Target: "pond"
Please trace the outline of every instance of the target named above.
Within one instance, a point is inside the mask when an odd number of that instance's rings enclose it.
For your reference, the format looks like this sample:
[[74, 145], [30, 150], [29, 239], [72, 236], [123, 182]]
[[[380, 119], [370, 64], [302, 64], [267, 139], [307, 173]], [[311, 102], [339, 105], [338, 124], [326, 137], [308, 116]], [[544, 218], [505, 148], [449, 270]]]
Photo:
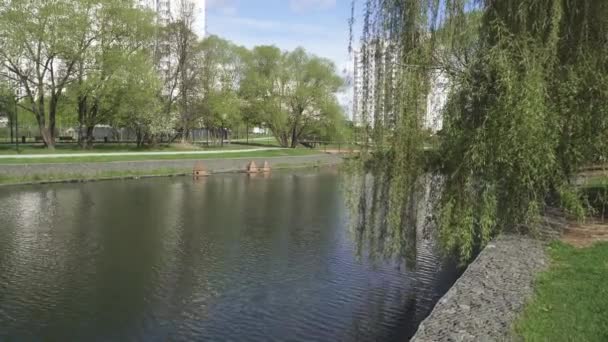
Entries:
[[176, 340], [291, 341], [402, 341], [413, 335], [419, 323], [456, 279], [458, 272], [454, 265], [441, 259], [427, 236], [418, 237], [415, 263], [407, 267], [393, 261], [366, 258], [352, 236], [339, 173], [333, 169], [274, 173], [270, 177], [227, 174], [194, 181], [190, 177], [0, 188], [0, 340], [135, 340], [158, 341]]

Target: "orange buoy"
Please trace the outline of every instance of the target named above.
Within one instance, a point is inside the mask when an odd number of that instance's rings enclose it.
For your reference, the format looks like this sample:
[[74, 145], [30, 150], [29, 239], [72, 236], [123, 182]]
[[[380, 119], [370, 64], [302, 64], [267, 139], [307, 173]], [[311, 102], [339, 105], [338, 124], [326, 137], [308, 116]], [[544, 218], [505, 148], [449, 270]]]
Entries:
[[266, 161], [265, 161], [262, 168], [262, 172], [266, 172], [265, 173], [272, 171], [271, 170], [270, 164]]

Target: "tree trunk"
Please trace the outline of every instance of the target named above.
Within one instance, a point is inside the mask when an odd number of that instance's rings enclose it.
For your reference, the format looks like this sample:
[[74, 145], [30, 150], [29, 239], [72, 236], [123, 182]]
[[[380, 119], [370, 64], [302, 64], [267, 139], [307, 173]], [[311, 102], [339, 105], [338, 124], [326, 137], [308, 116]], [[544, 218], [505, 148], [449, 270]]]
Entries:
[[[48, 149], [53, 150], [55, 145], [54, 137], [54, 133], [50, 129], [51, 127], [49, 118], [49, 127], [47, 127], [46, 118], [46, 112], [45, 99], [42, 94], [36, 101], [32, 100], [31, 102], [32, 108], [32, 112], [35, 114], [39, 129], [43, 142]], [[40, 85], [39, 89], [42, 93], [44, 90]], [[54, 123], [52, 127], [54, 130]]]
[[55, 145], [55, 140], [56, 136], [55, 132], [56, 128], [56, 115], [57, 111], [58, 101], [59, 100], [58, 95], [52, 94], [51, 99], [49, 106], [49, 128], [48, 126], [49, 132], [51, 145], [46, 144], [49, 149], [54, 149]]
[[298, 143], [298, 140], [297, 129], [295, 125], [294, 126], [292, 130], [291, 143], [291, 148], [296, 148]]
[[149, 142], [150, 146], [154, 147], [158, 145], [158, 136], [155, 134], [150, 134], [149, 137]]
[[135, 134], [136, 132], [136, 144], [138, 148], [142, 147], [143, 139], [143, 135], [141, 131], [141, 129], [137, 128]]
[[41, 135], [44, 143], [46, 147], [50, 150], [54, 150], [55, 146], [55, 144], [54, 137], [49, 128], [45, 127], [41, 127], [40, 130]]
[[188, 141], [189, 134], [189, 130], [184, 126], [183, 130], [182, 131], [182, 137], [181, 142], [182, 144], [186, 144]]
[[302, 115], [303, 111], [304, 110], [299, 110], [294, 120], [292, 129], [291, 134], [291, 148], [295, 148], [297, 147], [300, 134], [298, 132], [298, 126], [300, 126], [300, 119]]
[[283, 132], [277, 135], [278, 138], [277, 139], [281, 147], [285, 147], [285, 148], [289, 147], [289, 141], [288, 134], [287, 132]]
[[93, 147], [94, 137], [94, 130], [95, 126], [93, 125], [88, 125], [86, 128], [86, 135], [85, 139], [83, 143], [83, 147], [86, 149], [90, 149]]
[[11, 116], [9, 113], [9, 117], [10, 135], [10, 143], [12, 144], [14, 141], [14, 119], [15, 115], [14, 112]]

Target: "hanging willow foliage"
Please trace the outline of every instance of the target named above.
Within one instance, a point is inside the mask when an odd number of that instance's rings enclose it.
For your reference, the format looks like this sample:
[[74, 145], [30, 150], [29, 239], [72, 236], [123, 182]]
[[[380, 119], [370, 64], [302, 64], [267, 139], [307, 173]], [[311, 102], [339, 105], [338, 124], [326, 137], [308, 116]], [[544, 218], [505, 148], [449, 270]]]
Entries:
[[[363, 66], [363, 103], [362, 120], [367, 123], [364, 128], [362, 161], [383, 184], [370, 185], [368, 181], [352, 182], [362, 187], [358, 193], [384, 199], [381, 223], [383, 236], [393, 235], [393, 243], [386, 254], [394, 255], [407, 240], [406, 225], [411, 221], [416, 193], [421, 191], [423, 176], [429, 172], [440, 172], [443, 176], [441, 193], [434, 209], [440, 240], [447, 250], [456, 252], [464, 259], [470, 258], [476, 247], [482, 246], [501, 230], [531, 231], [548, 206], [561, 206], [568, 214], [584, 215], [583, 203], [576, 194], [572, 181], [581, 166], [605, 162], [608, 154], [608, 0], [364, 0], [361, 54]], [[438, 73], [448, 76], [450, 96], [442, 113], [443, 128], [437, 135], [429, 134], [426, 105], [433, 82]], [[378, 214], [362, 198], [356, 210], [367, 217]]]

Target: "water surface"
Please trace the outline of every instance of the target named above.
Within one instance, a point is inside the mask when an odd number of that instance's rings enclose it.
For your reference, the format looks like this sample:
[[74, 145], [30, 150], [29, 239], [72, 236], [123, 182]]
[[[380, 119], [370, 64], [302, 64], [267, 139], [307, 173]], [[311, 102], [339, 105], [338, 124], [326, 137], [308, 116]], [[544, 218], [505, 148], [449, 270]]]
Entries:
[[458, 274], [435, 255], [432, 242], [419, 237], [415, 262], [406, 269], [398, 263], [373, 261], [355, 255], [356, 241], [349, 232], [348, 217], [338, 172], [332, 171], [300, 171], [253, 178], [243, 175], [218, 175], [199, 181], [188, 178], [175, 178], [1, 188], [0, 196], [0, 340], [70, 340], [103, 341], [135, 340], [156, 341], [178, 340], [241, 341], [405, 341], [413, 332]]

